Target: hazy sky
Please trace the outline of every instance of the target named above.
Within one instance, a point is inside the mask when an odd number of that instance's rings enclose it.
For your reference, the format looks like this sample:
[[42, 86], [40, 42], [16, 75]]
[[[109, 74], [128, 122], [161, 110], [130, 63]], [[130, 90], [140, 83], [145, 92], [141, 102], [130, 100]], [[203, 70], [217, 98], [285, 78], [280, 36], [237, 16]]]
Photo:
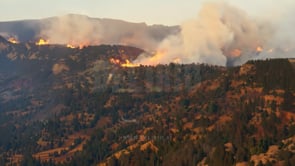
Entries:
[[[108, 18], [121, 19], [133, 22], [145, 22], [149, 24], [160, 24], [173, 25], [178, 24], [197, 15], [199, 9], [204, 2], [211, 1], [215, 1], [213, 0], [45, 0], [0, 0], [0, 21], [41, 18], [66, 14], [71, 13], [87, 15], [91, 17]], [[295, 0], [219, 0], [215, 0], [219, 2], [225, 1], [244, 9], [251, 15], [258, 16], [263, 16], [270, 17], [274, 15], [280, 14], [288, 9], [294, 9], [295, 4]]]

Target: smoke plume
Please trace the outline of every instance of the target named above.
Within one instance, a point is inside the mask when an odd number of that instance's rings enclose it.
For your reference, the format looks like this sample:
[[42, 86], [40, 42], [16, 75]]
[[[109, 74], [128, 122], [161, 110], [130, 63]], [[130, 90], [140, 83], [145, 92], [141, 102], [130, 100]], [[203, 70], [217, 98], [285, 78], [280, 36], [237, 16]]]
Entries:
[[[282, 39], [283, 36], [278, 32], [278, 27], [274, 26], [274, 23], [264, 20], [253, 19], [242, 10], [225, 3], [205, 3], [196, 18], [187, 21], [182, 24], [180, 33], [167, 37], [158, 47], [158, 52], [153, 56], [141, 55], [133, 62], [139, 64], [148, 65], [165, 64], [173, 62], [182, 63], [205, 63], [226, 66], [239, 65], [250, 59], [274, 57], [278, 52], [283, 53], [282, 48], [276, 41], [286, 42], [285, 38]], [[282, 38], [279, 41], [278, 37]]]
[[97, 22], [90, 22], [85, 16], [73, 15], [66, 15], [60, 17], [54, 18], [50, 20], [45, 24], [41, 33], [39, 36], [47, 39], [51, 42], [49, 43], [62, 44], [71, 44], [77, 46], [81, 44], [85, 44], [86, 45], [91, 43], [95, 44], [99, 44], [101, 39], [102, 33], [100, 24]]
[[65, 44], [70, 44], [76, 46], [80, 46], [103, 44], [118, 44], [138, 47], [147, 50], [148, 52], [155, 51], [153, 55], [141, 54], [133, 63], [147, 65], [167, 64], [172, 62], [177, 63], [206, 63], [215, 65], [230, 66], [242, 64], [251, 59], [287, 57], [294, 57], [293, 45], [295, 42], [295, 36], [293, 32], [293, 24], [295, 26], [294, 13], [289, 13], [276, 18], [264, 19], [253, 18], [244, 11], [226, 3], [205, 3], [199, 12], [196, 18], [184, 22], [179, 28], [175, 27], [174, 28], [162, 26], [148, 26], [143, 23], [127, 23], [123, 21], [107, 19], [95, 19], [84, 16], [76, 15], [68, 15], [50, 19], [42, 25], [42, 30], [39, 36], [48, 39], [50, 43]]
[[74, 46], [82, 46], [104, 44], [118, 44], [139, 47], [148, 50], [154, 50], [160, 42], [167, 36], [174, 32], [176, 28], [172, 27], [158, 26], [156, 25], [152, 26], [148, 26], [143, 23], [130, 23], [118, 20], [89, 18], [89, 17], [80, 15], [68, 14], [70, 15], [61, 16], [56, 18], [52, 18], [48, 21], [43, 24], [42, 30], [38, 37], [40, 37], [48, 39], [50, 43], [61, 44], [70, 44]]

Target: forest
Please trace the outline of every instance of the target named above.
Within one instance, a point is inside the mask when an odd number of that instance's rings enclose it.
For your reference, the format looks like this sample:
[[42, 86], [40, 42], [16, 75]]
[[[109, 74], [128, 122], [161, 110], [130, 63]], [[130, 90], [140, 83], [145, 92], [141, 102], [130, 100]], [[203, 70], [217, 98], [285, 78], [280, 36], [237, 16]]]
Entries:
[[[8, 46], [6, 50], [0, 52], [0, 64], [9, 64], [0, 66], [0, 165], [43, 166], [57, 166], [104, 165], [112, 166], [147, 165], [201, 165], [224, 166], [241, 164], [252, 165], [295, 165], [295, 106], [295, 66], [294, 61], [287, 59], [252, 60], [240, 66], [234, 67], [222, 67], [203, 64], [175, 64], [126, 68], [110, 62], [109, 58], [117, 58], [121, 60], [125, 58], [133, 59], [137, 56], [126, 56], [142, 54], [142, 50], [130, 47], [118, 46], [93, 46], [78, 50], [54, 46], [38, 48], [19, 45], [14, 47]], [[13, 52], [16, 58], [12, 60], [4, 55]], [[58, 71], [53, 70], [53, 66], [60, 66]], [[32, 58], [33, 53], [38, 59]]]

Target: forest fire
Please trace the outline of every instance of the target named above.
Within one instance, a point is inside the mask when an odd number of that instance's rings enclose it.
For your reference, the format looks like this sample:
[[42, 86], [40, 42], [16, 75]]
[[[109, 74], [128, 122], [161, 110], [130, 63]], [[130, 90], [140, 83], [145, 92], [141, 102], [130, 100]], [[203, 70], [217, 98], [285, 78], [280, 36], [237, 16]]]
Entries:
[[109, 59], [110, 63], [118, 65], [122, 64], [121, 63], [121, 61], [119, 59], [111, 58], [110, 57], [110, 61]]
[[259, 53], [263, 51], [263, 48], [261, 46], [257, 46], [259, 47], [256, 47], [256, 52]]
[[19, 42], [16, 38], [12, 37], [11, 36], [8, 40], [9, 42], [14, 44], [18, 44]]
[[138, 67], [141, 65], [139, 64], [135, 64], [131, 62], [127, 59], [126, 58], [125, 62], [121, 61], [120, 59], [110, 58], [110, 63], [121, 66], [122, 67], [129, 67], [129, 68], [134, 67]]
[[39, 41], [38, 41], [34, 44], [39, 45], [48, 45], [49, 44], [49, 40], [44, 39], [40, 38]]
[[84, 41], [86, 42], [73, 42], [73, 41], [68, 43], [67, 42], [66, 47], [74, 49], [75, 48], [84, 49], [82, 48], [86, 47], [90, 45], [90, 42]]
[[[134, 60], [135, 64], [126, 62], [126, 66], [140, 66], [140, 64], [142, 65], [155, 66], [159, 64], [166, 63], [167, 63], [165, 57], [166, 57], [168, 53], [167, 49], [162, 49], [164, 48], [160, 49], [154, 53], [153, 52], [153, 56], [148, 56], [142, 55], [144, 56], [139, 56], [135, 61]], [[181, 57], [174, 55], [172, 59], [171, 57], [171, 62], [175, 63], [179, 63], [183, 61], [182, 60]]]
[[72, 49], [76, 48], [76, 47], [70, 44], [68, 44], [65, 46]]
[[141, 65], [139, 64], [135, 64], [129, 61], [130, 60], [125, 60], [125, 63], [120, 65], [123, 67], [129, 67], [130, 68], [134, 67], [138, 67]]
[[85, 44], [87, 43], [83, 44], [79, 44], [78, 48], [81, 49], [82, 49], [87, 46], [89, 46], [89, 44]]
[[237, 57], [241, 56], [242, 52], [240, 49], [235, 49], [230, 52], [230, 56], [235, 57]]
[[83, 44], [76, 45], [72, 44], [67, 44], [66, 47], [69, 48], [73, 49], [77, 48], [82, 49], [87, 46], [89, 45]]

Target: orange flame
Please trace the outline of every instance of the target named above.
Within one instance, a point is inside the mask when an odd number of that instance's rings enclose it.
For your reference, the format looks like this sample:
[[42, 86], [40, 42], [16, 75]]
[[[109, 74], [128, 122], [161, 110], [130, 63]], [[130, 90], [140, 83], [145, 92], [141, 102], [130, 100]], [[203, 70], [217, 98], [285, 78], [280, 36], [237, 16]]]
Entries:
[[87, 41], [81, 42], [72, 41], [68, 43], [67, 42], [66, 47], [74, 49], [75, 48], [84, 49], [82, 48], [86, 47], [90, 45], [90, 42]]
[[12, 37], [11, 36], [8, 40], [9, 42], [15, 44], [19, 43], [19, 42], [16, 38]]
[[131, 62], [128, 60], [126, 60], [124, 64], [121, 64], [121, 67], [130, 67], [128, 68], [133, 67], [138, 67], [141, 65], [139, 64], [135, 64]]
[[47, 40], [40, 38], [38, 42], [34, 43], [37, 45], [48, 45], [49, 44], [49, 40]]
[[109, 59], [110, 63], [117, 65], [120, 65], [122, 67], [138, 67], [141, 65], [139, 64], [135, 64], [131, 62], [127, 59], [126, 58], [125, 62], [123, 62], [119, 59], [111, 58]]
[[76, 49], [76, 47], [70, 44], [67, 44], [66, 47], [74, 49], [75, 47]]
[[242, 52], [240, 49], [235, 49], [231, 51], [230, 54], [232, 57], [237, 57], [241, 56]]
[[[152, 54], [154, 55], [150, 57], [146, 57], [139, 60], [139, 63], [137, 63], [137, 66], [140, 66], [140, 64], [142, 65], [155, 66], [159, 64], [164, 61], [163, 56], [164, 58], [167, 53], [167, 52], [168, 51], [163, 49], [159, 50]], [[181, 61], [181, 59], [177, 57], [176, 56], [173, 60], [174, 63], [180, 63]]]
[[262, 53], [263, 49], [261, 46], [257, 46], [259, 47], [256, 47], [256, 52], [260, 53], [261, 51]]
[[90, 44], [79, 44], [79, 49], [83, 49], [85, 47], [89, 45]]
[[121, 63], [121, 61], [119, 59], [111, 58], [110, 57], [110, 61], [109, 59], [110, 63], [118, 65], [122, 64]]
[[177, 64], [181, 63], [181, 59], [180, 58], [176, 58], [173, 60], [174, 61], [172, 62]]

